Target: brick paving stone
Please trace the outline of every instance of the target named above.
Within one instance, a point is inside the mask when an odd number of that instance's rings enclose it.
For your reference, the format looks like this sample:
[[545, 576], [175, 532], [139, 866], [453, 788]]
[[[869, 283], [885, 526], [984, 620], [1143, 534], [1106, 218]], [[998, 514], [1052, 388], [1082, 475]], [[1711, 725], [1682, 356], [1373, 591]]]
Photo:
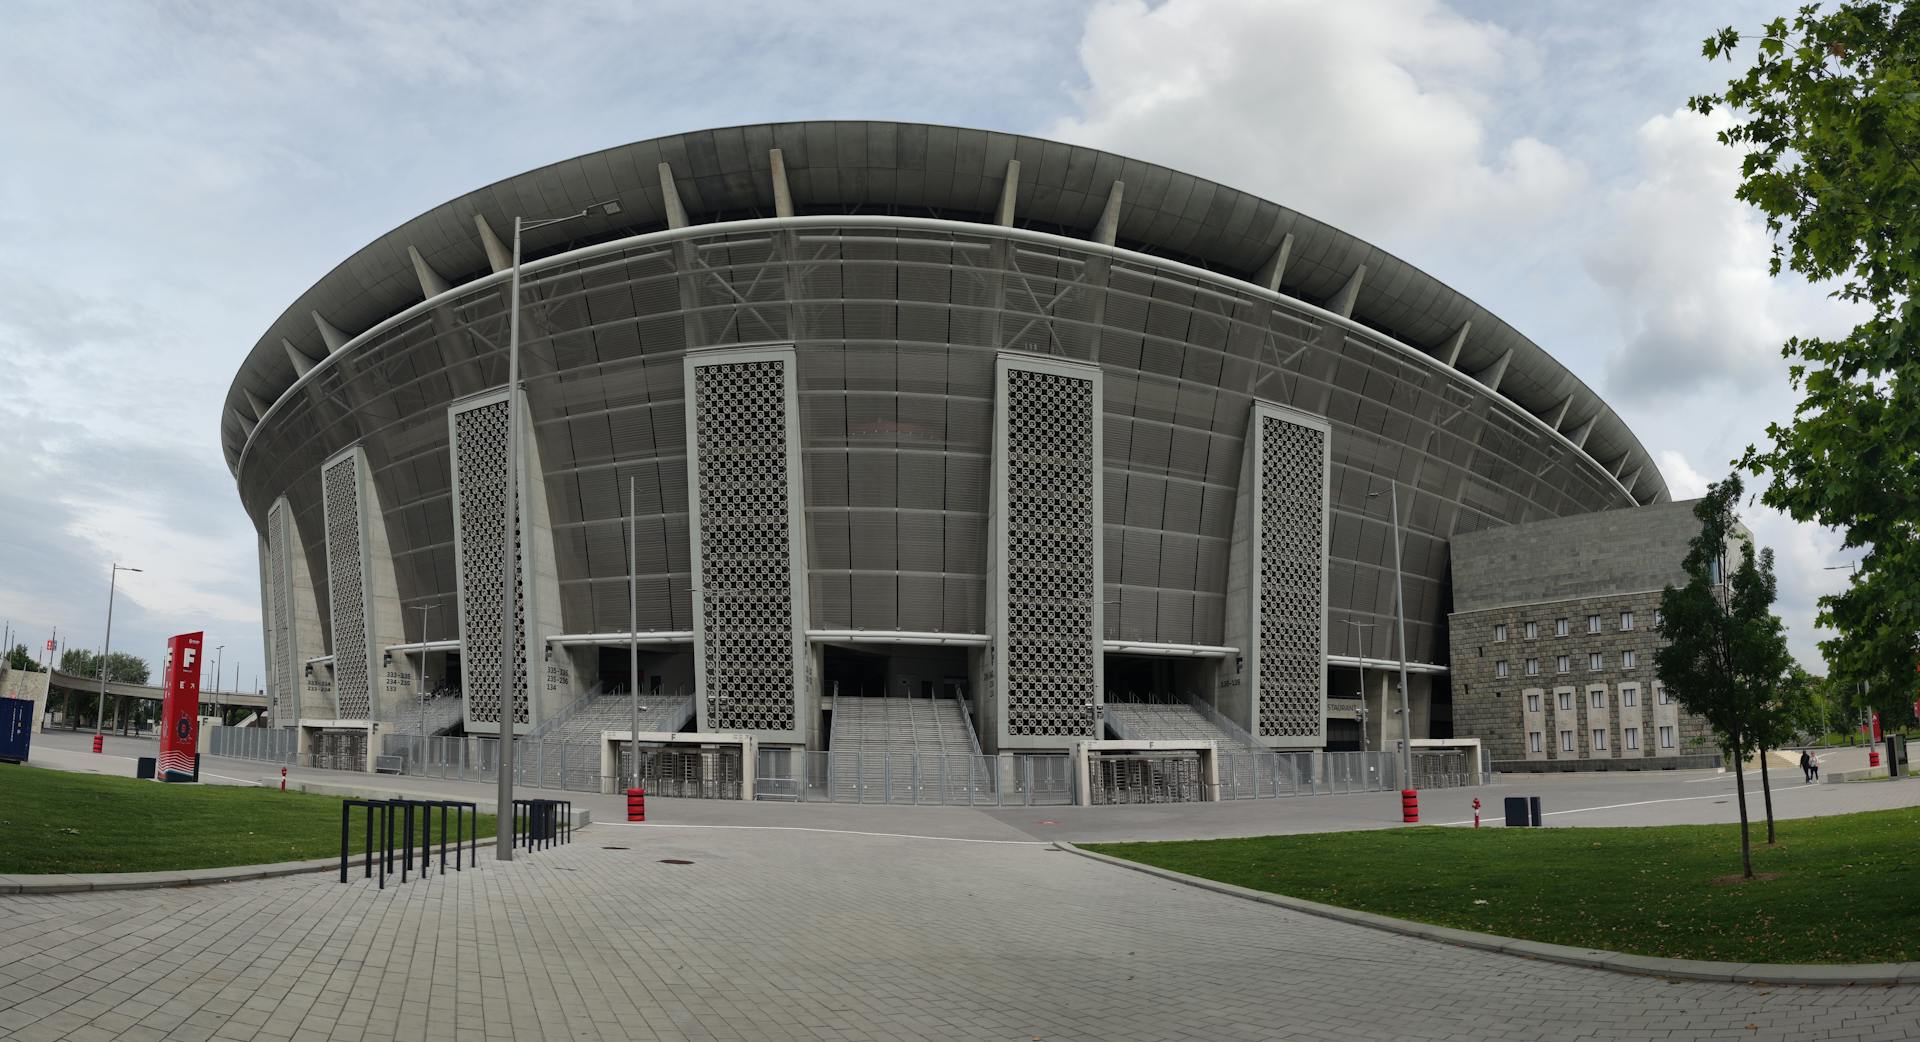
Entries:
[[1407, 938], [1211, 893], [1031, 846], [778, 831], [645, 832], [586, 829], [571, 845], [381, 889], [366, 881], [300, 876], [199, 888], [0, 897], [0, 1039], [142, 1039], [367, 1042], [378, 1039], [1015, 1039], [1596, 1039], [1908, 1039], [1920, 1033], [1920, 987], [1774, 987], [1665, 980], [1545, 963]]

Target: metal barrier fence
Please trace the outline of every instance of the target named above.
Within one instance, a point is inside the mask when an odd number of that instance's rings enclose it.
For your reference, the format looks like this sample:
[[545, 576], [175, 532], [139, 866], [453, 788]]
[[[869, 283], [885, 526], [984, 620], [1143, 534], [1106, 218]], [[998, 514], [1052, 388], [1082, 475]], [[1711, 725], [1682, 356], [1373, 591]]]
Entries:
[[364, 731], [326, 730], [313, 735], [310, 747], [310, 766], [315, 768], [362, 772], [367, 769], [368, 737]]
[[1056, 805], [1073, 803], [1075, 794], [1069, 757], [1063, 754], [1035, 754], [1004, 757], [971, 754], [818, 752], [762, 748], [756, 763], [755, 797], [759, 799], [823, 802], [949, 805]]
[[1412, 788], [1420, 790], [1471, 786], [1480, 783], [1482, 774], [1474, 756], [1463, 750], [1437, 751], [1416, 751], [1412, 755]]
[[291, 728], [236, 727], [217, 726], [204, 729], [205, 746], [201, 750], [205, 755], [292, 765], [296, 755], [298, 740], [297, 731]]
[[[742, 799], [742, 751], [737, 748], [706, 749], [646, 747], [640, 747], [640, 771], [637, 784], [651, 796], [735, 800]], [[621, 789], [634, 786], [632, 746], [622, 741], [618, 746], [616, 770]]]
[[[363, 878], [373, 878], [378, 865], [379, 888], [383, 890], [387, 876], [394, 874], [397, 853], [401, 881], [406, 881], [414, 866], [416, 839], [420, 874], [425, 877], [432, 862], [434, 811], [439, 810], [439, 873], [444, 875], [448, 861], [448, 811], [453, 811], [454, 833], [452, 861], [456, 871], [462, 871], [462, 844], [467, 844], [466, 864], [477, 864], [478, 813], [476, 804], [467, 801], [390, 798], [386, 800], [342, 800], [340, 882], [349, 880], [352, 813], [356, 807], [364, 810]], [[421, 828], [415, 829], [417, 811]]]
[[1129, 754], [1097, 754], [1089, 761], [1090, 779], [1089, 802], [1093, 805], [1198, 802], [1209, 799], [1200, 772], [1201, 759], [1198, 754], [1177, 755]]

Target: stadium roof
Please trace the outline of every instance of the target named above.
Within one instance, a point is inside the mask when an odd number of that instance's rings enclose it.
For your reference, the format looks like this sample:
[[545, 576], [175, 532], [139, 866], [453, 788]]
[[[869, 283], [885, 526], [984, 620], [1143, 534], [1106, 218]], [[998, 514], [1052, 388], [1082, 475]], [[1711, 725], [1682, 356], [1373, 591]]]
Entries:
[[[236, 468], [251, 427], [309, 366], [379, 322], [421, 302], [429, 292], [491, 274], [501, 264], [500, 242], [487, 243], [476, 216], [500, 239], [510, 237], [514, 215], [563, 215], [615, 198], [619, 214], [527, 233], [523, 252], [531, 259], [573, 248], [583, 233], [598, 241], [658, 231], [671, 224], [662, 164], [689, 225], [776, 216], [772, 149], [780, 150], [793, 213], [919, 216], [978, 221], [996, 220], [1010, 171], [1017, 180], [1014, 226], [1111, 241], [1117, 246], [1193, 265], [1328, 309], [1456, 367], [1567, 438], [1645, 503], [1670, 499], [1660, 471], [1628, 427], [1592, 390], [1540, 347], [1482, 307], [1401, 259], [1336, 228], [1256, 196], [1175, 170], [1098, 150], [1015, 134], [911, 123], [846, 121], [763, 124], [696, 131], [610, 148], [510, 177], [437, 206], [385, 234], [336, 266], [292, 304], [254, 346], [230, 387], [221, 428], [226, 460]], [[1102, 223], [1117, 193], [1117, 223]]]

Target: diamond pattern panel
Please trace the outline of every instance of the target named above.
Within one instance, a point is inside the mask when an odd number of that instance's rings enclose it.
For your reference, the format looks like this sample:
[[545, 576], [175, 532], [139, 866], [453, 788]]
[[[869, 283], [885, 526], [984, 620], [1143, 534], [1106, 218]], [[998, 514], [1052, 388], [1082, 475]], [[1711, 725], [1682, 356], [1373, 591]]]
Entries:
[[1007, 374], [1007, 679], [1007, 734], [1092, 736], [1094, 726], [1095, 654], [1095, 555], [1101, 551], [1094, 522], [1096, 400], [1093, 381], [1054, 373], [1010, 369]]
[[270, 701], [272, 722], [277, 728], [299, 719], [299, 685], [302, 669], [294, 661], [293, 619], [290, 563], [290, 511], [283, 497], [270, 508], [267, 521], [268, 545], [267, 562], [272, 660]]
[[[504, 399], [458, 412], [454, 418], [454, 450], [458, 492], [456, 505], [462, 587], [463, 681], [471, 721], [498, 724], [501, 718], [501, 616], [507, 463], [508, 404]], [[516, 514], [512, 540], [515, 626], [514, 683], [514, 723], [523, 724], [530, 721], [526, 682], [525, 605], [520, 519]]]
[[792, 565], [789, 528], [788, 426], [784, 360], [758, 360], [698, 367], [695, 371], [695, 438], [702, 585], [702, 652], [710, 728], [789, 731], [796, 728]]
[[363, 556], [357, 455], [348, 455], [323, 471], [323, 497], [325, 506], [326, 554], [337, 710], [341, 719], [369, 719], [370, 711], [367, 605]]
[[1259, 616], [1258, 620], [1259, 732], [1262, 736], [1317, 737], [1322, 723], [1322, 620], [1324, 572], [1323, 543], [1325, 468], [1324, 432], [1267, 415], [1261, 419]]

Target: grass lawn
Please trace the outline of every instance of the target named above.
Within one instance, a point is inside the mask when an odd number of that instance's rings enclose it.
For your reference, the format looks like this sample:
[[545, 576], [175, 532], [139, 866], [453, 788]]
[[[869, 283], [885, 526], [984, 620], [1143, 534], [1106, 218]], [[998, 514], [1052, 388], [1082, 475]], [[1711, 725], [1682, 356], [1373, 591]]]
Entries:
[[[165, 783], [0, 764], [0, 873], [116, 872], [169, 870], [259, 864], [337, 856], [339, 852], [341, 799], [261, 788]], [[364, 830], [359, 812], [353, 818], [352, 850], [361, 850]], [[492, 834], [493, 816], [480, 815], [481, 835]]]
[[1224, 882], [1379, 914], [1511, 937], [1665, 957], [1776, 963], [1920, 962], [1920, 807], [1778, 822], [1779, 845], [1766, 848], [1764, 819], [1753, 828], [1755, 881], [1739, 881], [1738, 825], [1607, 828], [1485, 829], [1427, 828], [1178, 842], [1087, 844], [1086, 849]]

